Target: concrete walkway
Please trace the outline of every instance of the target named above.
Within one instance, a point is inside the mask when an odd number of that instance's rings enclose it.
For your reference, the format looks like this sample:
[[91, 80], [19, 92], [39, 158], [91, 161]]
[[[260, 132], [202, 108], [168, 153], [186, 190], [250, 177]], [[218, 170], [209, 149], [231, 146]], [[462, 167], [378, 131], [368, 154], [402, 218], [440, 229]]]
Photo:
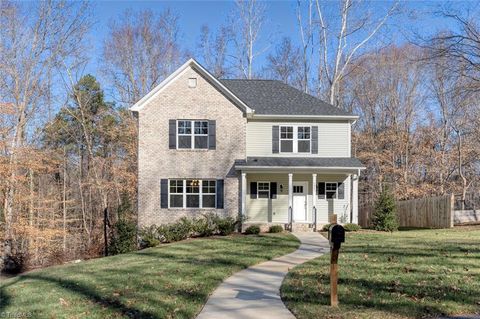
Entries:
[[217, 319], [240, 318], [245, 319], [252, 318], [259, 318], [294, 319], [293, 314], [286, 308], [281, 299], [279, 290], [283, 280], [288, 271], [295, 266], [329, 252], [329, 243], [324, 237], [317, 233], [302, 233], [293, 233], [301, 242], [301, 246], [294, 252], [277, 258], [248, 268], [235, 274], [224, 281], [214, 292], [210, 297], [197, 319]]

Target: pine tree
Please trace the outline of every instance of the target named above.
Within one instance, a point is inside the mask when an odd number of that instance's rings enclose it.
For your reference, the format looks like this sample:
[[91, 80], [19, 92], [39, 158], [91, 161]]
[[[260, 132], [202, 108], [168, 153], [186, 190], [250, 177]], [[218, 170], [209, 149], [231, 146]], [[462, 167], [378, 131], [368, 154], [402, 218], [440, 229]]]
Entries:
[[396, 206], [395, 201], [393, 195], [386, 186], [382, 191], [375, 205], [375, 210], [373, 216], [373, 224], [375, 229], [381, 231], [388, 231], [392, 232], [398, 230], [399, 224], [396, 212]]

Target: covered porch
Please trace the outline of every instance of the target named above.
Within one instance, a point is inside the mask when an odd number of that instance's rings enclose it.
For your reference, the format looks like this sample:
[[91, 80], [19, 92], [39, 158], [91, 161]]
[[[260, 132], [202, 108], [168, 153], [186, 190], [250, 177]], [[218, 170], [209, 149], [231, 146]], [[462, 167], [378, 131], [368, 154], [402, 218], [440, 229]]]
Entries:
[[357, 159], [349, 158], [270, 158], [249, 158], [245, 161], [236, 164], [236, 169], [240, 171], [241, 179], [241, 213], [245, 224], [281, 224], [289, 228], [294, 224], [314, 229], [328, 223], [332, 214], [336, 214], [340, 223], [358, 223], [358, 179], [362, 165]]

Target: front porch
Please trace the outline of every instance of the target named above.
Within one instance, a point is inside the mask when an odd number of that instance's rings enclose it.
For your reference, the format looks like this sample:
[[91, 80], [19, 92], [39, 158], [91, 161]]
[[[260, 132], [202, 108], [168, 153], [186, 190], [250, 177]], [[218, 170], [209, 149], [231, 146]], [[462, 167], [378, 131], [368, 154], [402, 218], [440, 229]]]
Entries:
[[[336, 166], [322, 167], [313, 165], [307, 166], [290, 165], [286, 166], [273, 166], [268, 167], [256, 165], [248, 165], [248, 159], [246, 164], [236, 166], [241, 172], [241, 213], [245, 225], [252, 224], [268, 225], [279, 224], [293, 228], [318, 229], [323, 225], [329, 223], [331, 214], [337, 214], [339, 223], [358, 223], [358, 178], [361, 167], [340, 167]], [[300, 160], [295, 158], [286, 163], [294, 163]]]

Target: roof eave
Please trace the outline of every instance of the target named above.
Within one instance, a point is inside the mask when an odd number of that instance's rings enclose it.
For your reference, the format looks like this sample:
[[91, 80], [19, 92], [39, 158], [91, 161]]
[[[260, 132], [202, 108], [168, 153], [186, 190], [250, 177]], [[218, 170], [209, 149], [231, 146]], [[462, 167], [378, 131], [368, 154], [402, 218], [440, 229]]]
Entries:
[[315, 119], [322, 120], [351, 120], [355, 121], [360, 117], [356, 115], [287, 115], [265, 114], [260, 114], [254, 113], [256, 114], [252, 114], [251, 118], [254, 119], [295, 119], [300, 120], [304, 119], [309, 120]]

